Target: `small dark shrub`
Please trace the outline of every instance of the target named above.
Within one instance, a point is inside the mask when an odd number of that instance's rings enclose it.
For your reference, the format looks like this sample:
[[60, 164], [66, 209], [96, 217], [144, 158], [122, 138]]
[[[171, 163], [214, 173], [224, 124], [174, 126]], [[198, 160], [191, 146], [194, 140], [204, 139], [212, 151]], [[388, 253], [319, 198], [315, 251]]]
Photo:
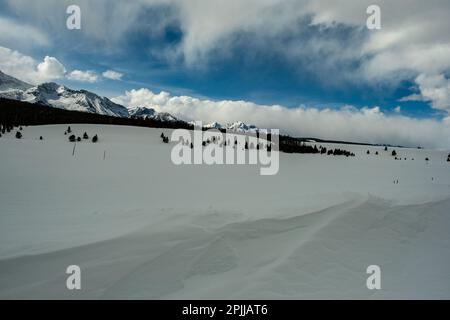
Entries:
[[74, 135], [70, 135], [69, 138], [70, 143], [71, 142], [75, 142], [76, 140], [76, 136]]
[[95, 143], [98, 141], [98, 136], [96, 135], [94, 135], [93, 139], [92, 137], [92, 142]]
[[21, 139], [22, 138], [22, 134], [18, 131], [17, 131], [15, 136], [17, 139]]

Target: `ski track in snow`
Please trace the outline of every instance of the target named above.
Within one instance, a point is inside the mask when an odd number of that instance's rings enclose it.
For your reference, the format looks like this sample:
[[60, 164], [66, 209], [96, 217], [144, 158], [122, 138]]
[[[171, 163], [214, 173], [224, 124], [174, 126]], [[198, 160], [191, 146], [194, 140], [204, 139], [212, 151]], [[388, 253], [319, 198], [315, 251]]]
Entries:
[[[0, 298], [98, 299], [271, 299], [356, 298], [361, 299], [400, 298], [450, 298], [450, 187], [449, 168], [434, 159], [444, 159], [446, 153], [412, 149], [396, 150], [418, 159], [413, 162], [397, 162], [386, 156], [375, 160], [363, 154], [371, 147], [344, 146], [357, 152], [357, 159], [340, 159], [322, 156], [281, 155], [280, 174], [265, 180], [247, 166], [236, 168], [186, 168], [169, 165], [170, 147], [159, 143], [160, 129], [152, 129], [83, 125], [71, 125], [78, 132], [99, 133], [100, 141], [97, 145], [80, 143], [75, 158], [67, 150], [72, 147], [61, 134], [66, 126], [24, 127], [24, 141], [17, 141], [11, 137], [0, 137], [0, 174], [5, 182], [0, 188]], [[68, 291], [65, 286], [67, 265], [78, 264], [82, 271], [82, 291]], [[380, 265], [382, 272], [382, 290], [372, 292], [366, 288], [366, 267], [373, 264]], [[430, 154], [434, 163], [426, 164], [418, 160]], [[40, 135], [46, 136], [43, 143], [32, 138]], [[400, 179], [400, 186], [392, 184], [393, 177]], [[106, 148], [109, 159], [100, 160]]]

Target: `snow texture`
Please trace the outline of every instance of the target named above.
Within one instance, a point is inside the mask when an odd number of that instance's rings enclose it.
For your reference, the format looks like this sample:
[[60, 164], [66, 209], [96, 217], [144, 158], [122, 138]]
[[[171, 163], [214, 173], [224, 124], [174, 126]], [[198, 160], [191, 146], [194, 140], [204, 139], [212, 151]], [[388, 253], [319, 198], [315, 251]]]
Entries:
[[[161, 143], [160, 132], [170, 135], [170, 130], [96, 125], [71, 125], [73, 133], [80, 136], [86, 131], [91, 136], [98, 134], [99, 142], [95, 144], [84, 140], [75, 146], [63, 135], [67, 125], [24, 127], [22, 140], [14, 139], [14, 131], [0, 137], [0, 298], [53, 299], [275, 299], [347, 298], [370, 299], [450, 298], [450, 164], [446, 161], [448, 152], [422, 149], [395, 149], [400, 159], [396, 161], [383, 147], [325, 145], [350, 150], [357, 155], [353, 158], [318, 155], [280, 154], [280, 172], [274, 176], [259, 176], [259, 167], [250, 165], [218, 166], [174, 166], [170, 160], [171, 145]], [[82, 290], [66, 290], [66, 267], [73, 264], [81, 266]], [[381, 290], [368, 290], [366, 285], [368, 265], [378, 265], [381, 269]]]

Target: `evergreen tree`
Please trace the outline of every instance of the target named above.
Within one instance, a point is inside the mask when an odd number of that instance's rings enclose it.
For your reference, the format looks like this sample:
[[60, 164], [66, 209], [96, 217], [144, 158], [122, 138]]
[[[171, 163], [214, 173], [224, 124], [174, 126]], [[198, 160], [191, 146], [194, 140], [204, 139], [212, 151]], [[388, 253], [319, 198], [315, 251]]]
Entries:
[[95, 143], [98, 141], [98, 136], [96, 135], [94, 135], [92, 139], [92, 142]]
[[85, 132], [84, 131], [83, 138], [84, 139], [89, 139], [88, 134]]
[[21, 139], [22, 137], [22, 133], [21, 135], [20, 131], [17, 131], [15, 136], [17, 139]]
[[76, 136], [74, 135], [70, 135], [69, 138], [70, 143], [71, 142], [75, 142], [76, 140]]
[[395, 150], [393, 150], [391, 154], [393, 155], [391, 156], [397, 156], [397, 154]]

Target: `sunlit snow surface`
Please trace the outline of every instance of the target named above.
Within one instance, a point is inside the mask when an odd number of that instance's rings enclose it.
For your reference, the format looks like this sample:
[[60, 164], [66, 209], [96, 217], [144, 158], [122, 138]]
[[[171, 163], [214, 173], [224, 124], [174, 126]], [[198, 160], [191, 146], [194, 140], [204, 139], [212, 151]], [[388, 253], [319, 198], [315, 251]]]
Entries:
[[[450, 163], [446, 162], [448, 152], [396, 148], [398, 156], [407, 160], [396, 161], [381, 147], [332, 145], [356, 152], [354, 158], [317, 155], [280, 154], [280, 172], [274, 176], [260, 176], [258, 166], [174, 166], [170, 159], [171, 145], [161, 143], [160, 134], [169, 130], [95, 125], [70, 125], [75, 134], [99, 134], [98, 144], [85, 141], [77, 144], [73, 157], [73, 146], [64, 134], [66, 125], [24, 127], [22, 140], [14, 139], [14, 133], [1, 136], [0, 144], [0, 298], [55, 298], [59, 299], [100, 298], [214, 299], [405, 298], [450, 298]], [[66, 290], [66, 267], [73, 264], [81, 266], [82, 290]], [[381, 267], [381, 290], [368, 290], [366, 269], [370, 264]]]

